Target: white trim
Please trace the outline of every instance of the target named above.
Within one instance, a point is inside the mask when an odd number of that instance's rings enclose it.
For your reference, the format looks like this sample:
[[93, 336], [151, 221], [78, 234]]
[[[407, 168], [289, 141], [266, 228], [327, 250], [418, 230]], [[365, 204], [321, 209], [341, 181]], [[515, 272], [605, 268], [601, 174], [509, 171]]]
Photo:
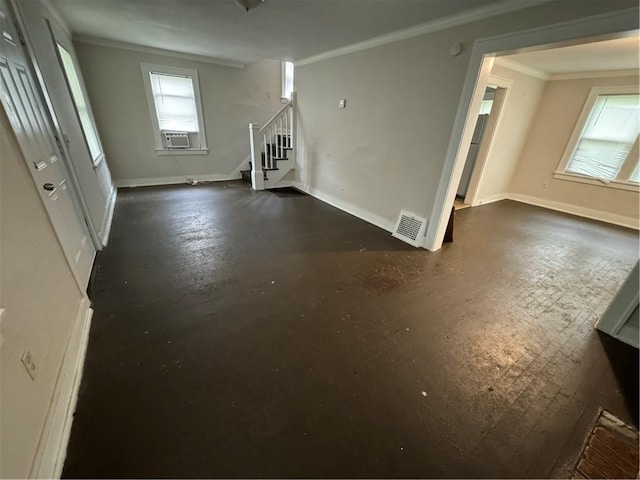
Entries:
[[578, 216], [621, 226], [637, 230], [640, 230], [640, 224], [639, 219], [588, 208], [551, 200], [544, 199], [527, 195], [512, 193], [508, 193], [505, 198], [520, 202]]
[[93, 311], [90, 307], [89, 299], [85, 296], [80, 303], [68, 342], [66, 350], [61, 364], [41, 436], [29, 474], [29, 478], [60, 478], [64, 462], [82, 375]]
[[[154, 73], [185, 76], [191, 79], [194, 93], [194, 100], [198, 122], [199, 131], [197, 132], [200, 145], [198, 147], [188, 150], [194, 152], [208, 150], [202, 103], [199, 85], [198, 70], [194, 69], [146, 63], [141, 63], [140, 65], [145, 92], [152, 124], [154, 138], [156, 145], [156, 152], [161, 156], [163, 151], [171, 152], [164, 155], [174, 155], [177, 150], [172, 150], [166, 149], [162, 141], [162, 133], [159, 125], [151, 83], [150, 74]], [[198, 155], [203, 155], [207, 153], [191, 153]], [[180, 155], [188, 155], [185, 152]]]
[[480, 97], [486, 87], [488, 74], [480, 74], [485, 58], [489, 58], [497, 52], [514, 51], [524, 48], [546, 46], [571, 43], [575, 44], [587, 38], [602, 38], [611, 39], [624, 36], [624, 32], [637, 31], [638, 7], [608, 13], [540, 27], [533, 29], [500, 35], [475, 41], [469, 61], [465, 80], [462, 90], [435, 198], [428, 218], [429, 222], [425, 239], [425, 248], [434, 251], [441, 248], [451, 209], [462, 171], [468, 146], [463, 143], [470, 141], [471, 131], [475, 124], [471, 120], [474, 103], [479, 107], [480, 100], [476, 101], [476, 97]]
[[639, 70], [635, 69], [628, 69], [626, 70], [614, 70], [598, 71], [578, 72], [555, 74], [551, 74], [550, 79], [552, 81], [558, 81], [582, 79], [603, 78], [625, 77], [630, 76], [639, 76]]
[[194, 175], [184, 176], [162, 177], [137, 178], [125, 179], [117, 179], [113, 181], [117, 188], [124, 188], [146, 186], [153, 186], [179, 184], [186, 184], [193, 180], [197, 182], [209, 182], [222, 181], [237, 180], [241, 178], [241, 173], [235, 174], [236, 173], [228, 175], [223, 174], [207, 175]]
[[117, 195], [117, 188], [112, 188], [108, 199], [107, 206], [100, 234], [102, 245], [103, 248], [107, 246], [114, 212]]
[[560, 180], [589, 184], [602, 187], [639, 192], [640, 190], [640, 185], [632, 182], [626, 182], [617, 180], [607, 181], [603, 179], [596, 178], [568, 172], [557, 171], [553, 173], [553, 177]]
[[[495, 138], [502, 125], [504, 115], [507, 110], [514, 80], [496, 75], [489, 75], [488, 82], [492, 85], [496, 86], [500, 89], [505, 91], [504, 96], [501, 95], [498, 100], [494, 99], [493, 107], [489, 116], [484, 137], [481, 142], [477, 160], [472, 172], [465, 197], [465, 202], [473, 206], [479, 205], [478, 197], [486, 169], [488, 161], [495, 147]], [[493, 129], [489, 130], [489, 122], [493, 123]], [[502, 101], [498, 101], [501, 97]], [[491, 121], [495, 119], [495, 123]]]
[[[68, 146], [64, 140], [61, 128], [48, 91], [45, 87], [44, 79], [37, 59], [35, 55], [33, 45], [28, 33], [24, 19], [24, 14], [17, 0], [11, 0], [11, 4], [18, 23], [17, 27], [23, 34], [24, 39], [26, 43], [25, 48], [32, 65], [35, 76], [34, 79], [37, 85], [40, 94], [45, 103], [48, 121], [47, 123], [53, 135], [62, 140], [54, 142], [61, 156], [61, 158], [69, 174], [72, 195], [79, 204], [82, 214], [87, 225], [91, 240], [96, 251], [100, 248], [101, 241], [94, 221], [82, 191], [75, 166], [72, 162]], [[100, 168], [107, 163], [103, 162], [95, 168]], [[50, 12], [53, 14], [58, 12]]]
[[551, 75], [544, 71], [521, 63], [514, 60], [503, 57], [496, 57], [496, 58], [494, 63], [500, 66], [531, 76], [544, 80], [549, 80], [551, 77]]
[[99, 168], [105, 160], [106, 158], [105, 154], [102, 151], [99, 156], [93, 161], [94, 170]]
[[471, 206], [475, 206], [484, 205], [504, 200], [508, 198], [508, 194], [504, 193], [501, 193], [497, 194], [491, 195], [489, 196], [478, 200]]
[[314, 197], [336, 208], [352, 215], [364, 221], [372, 224], [382, 229], [392, 233], [394, 229], [395, 223], [360, 207], [342, 200], [332, 195], [320, 191], [320, 190], [310, 187], [304, 187], [300, 182], [293, 182], [292, 186], [297, 189]]
[[89, 44], [112, 48], [122, 49], [144, 53], [171, 57], [218, 65], [227, 67], [244, 69], [246, 64], [242, 63], [218, 58], [167, 50], [139, 45], [81, 34], [74, 34], [72, 39], [76, 42]]
[[54, 19], [59, 25], [66, 34], [70, 37], [72, 36], [72, 31], [64, 18], [50, 0], [41, 0], [42, 3]]
[[[55, 54], [58, 61], [60, 71], [62, 72], [71, 102], [73, 106], [86, 148], [94, 170], [97, 169], [105, 157], [104, 150], [91, 105], [85, 83], [77, 56], [70, 37], [67, 32], [65, 39], [57, 36], [53, 25], [51, 24], [50, 19], [45, 19], [54, 45]], [[60, 49], [64, 50], [71, 60], [73, 71], [80, 88], [80, 92], [82, 96], [81, 100], [85, 103], [85, 109], [89, 119], [90, 125], [94, 135], [100, 151], [96, 157], [94, 157], [89, 144], [87, 132], [81, 118], [74, 92], [71, 86], [71, 80], [64, 63]]]
[[156, 154], [160, 156], [171, 156], [175, 155], [177, 156], [200, 155], [209, 155], [209, 148], [195, 149], [167, 149], [163, 148], [161, 149], [156, 148]]
[[498, 2], [485, 6], [472, 9], [456, 14], [426, 22], [419, 25], [376, 37], [305, 58], [295, 62], [296, 66], [307, 65], [332, 58], [403, 40], [438, 31], [470, 23], [536, 6], [554, 0], [526, 0], [524, 1], [510, 1]]

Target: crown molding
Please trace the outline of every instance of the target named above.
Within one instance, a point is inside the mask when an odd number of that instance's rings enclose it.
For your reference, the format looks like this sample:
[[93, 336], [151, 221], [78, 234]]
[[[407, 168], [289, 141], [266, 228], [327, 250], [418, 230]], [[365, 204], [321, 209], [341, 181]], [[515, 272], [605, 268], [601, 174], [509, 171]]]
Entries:
[[535, 0], [513, 1], [504, 1], [477, 8], [424, 23], [411, 27], [332, 50], [297, 61], [295, 66], [302, 66], [328, 59], [407, 39], [438, 31], [513, 12], [543, 4], [555, 0]]
[[579, 79], [600, 78], [626, 77], [633, 76], [638, 76], [640, 73], [638, 69], [627, 69], [623, 70], [618, 70], [596, 71], [553, 74], [550, 76], [550, 80], [554, 81], [571, 80]]
[[535, 77], [546, 81], [550, 79], [551, 75], [544, 71], [518, 62], [504, 57], [496, 57], [494, 63], [502, 67], [519, 72], [523, 74]]
[[200, 55], [161, 49], [153, 47], [149, 47], [140, 45], [81, 34], [74, 34], [73, 37], [74, 42], [84, 43], [101, 46], [121, 49], [156, 55], [166, 56], [199, 62], [235, 68], [245, 68], [245, 64], [239, 62]]

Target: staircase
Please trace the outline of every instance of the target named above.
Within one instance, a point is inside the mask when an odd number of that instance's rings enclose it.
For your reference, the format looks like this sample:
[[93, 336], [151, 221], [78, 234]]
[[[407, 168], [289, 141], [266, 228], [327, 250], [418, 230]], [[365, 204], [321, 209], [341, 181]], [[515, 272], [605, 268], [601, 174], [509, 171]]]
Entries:
[[253, 123], [249, 125], [251, 153], [250, 169], [241, 171], [242, 178], [251, 183], [254, 190], [260, 190], [292, 186], [294, 178], [291, 172], [295, 169], [295, 165], [296, 97], [294, 92], [291, 99], [263, 126]]

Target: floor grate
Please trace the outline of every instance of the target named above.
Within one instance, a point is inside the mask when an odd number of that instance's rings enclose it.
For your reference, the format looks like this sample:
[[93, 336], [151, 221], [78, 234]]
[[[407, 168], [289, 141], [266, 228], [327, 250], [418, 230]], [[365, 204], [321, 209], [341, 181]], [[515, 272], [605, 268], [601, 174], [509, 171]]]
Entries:
[[603, 410], [598, 417], [594, 427], [589, 435], [574, 471], [573, 479], [617, 479], [621, 478], [628, 479], [638, 479], [638, 464], [639, 460], [638, 447], [638, 431], [623, 422], [608, 412]]

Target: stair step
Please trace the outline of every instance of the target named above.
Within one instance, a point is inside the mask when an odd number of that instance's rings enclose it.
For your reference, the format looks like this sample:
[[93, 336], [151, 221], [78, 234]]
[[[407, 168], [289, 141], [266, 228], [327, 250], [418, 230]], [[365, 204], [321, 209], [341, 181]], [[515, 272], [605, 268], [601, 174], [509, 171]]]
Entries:
[[[251, 170], [240, 171], [243, 180], [247, 181], [250, 183], [252, 183], [251, 174]], [[266, 174], [267, 173], [263, 171], [263, 178], [265, 181], [269, 179], [268, 178]]]
[[[264, 166], [264, 164], [263, 163], [262, 170], [265, 171], [279, 170], [279, 168], [278, 167], [268, 168]], [[250, 167], [252, 168], [252, 164], [253, 163], [249, 162]], [[251, 172], [251, 170], [249, 170], [247, 171]]]
[[[281, 161], [288, 160], [288, 157], [268, 157], [268, 158], [276, 161], [281, 160]], [[266, 159], [265, 156], [264, 152], [262, 152], [262, 159], [264, 164], [264, 160]]]
[[292, 148], [291, 144], [287, 142], [286, 144], [281, 145], [276, 143], [272, 143], [267, 145], [267, 150], [276, 152], [281, 149], [284, 150], [292, 150]]

